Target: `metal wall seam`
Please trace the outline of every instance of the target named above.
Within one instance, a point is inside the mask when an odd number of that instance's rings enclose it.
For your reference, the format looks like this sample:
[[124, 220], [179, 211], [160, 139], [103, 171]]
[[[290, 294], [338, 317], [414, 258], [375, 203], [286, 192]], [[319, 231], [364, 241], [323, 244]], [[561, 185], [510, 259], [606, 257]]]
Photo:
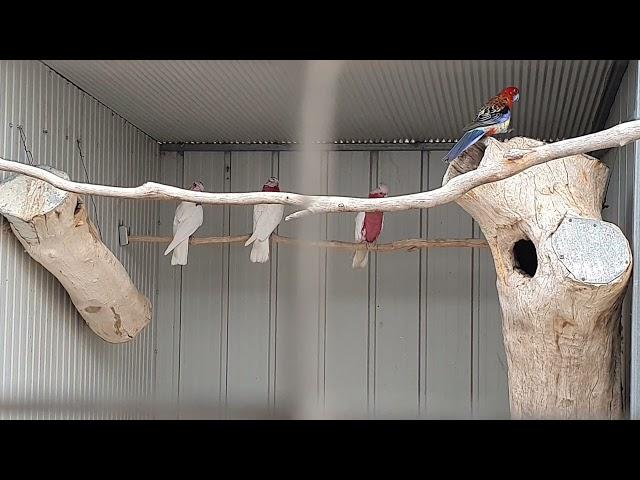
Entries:
[[[636, 420], [640, 419], [640, 269], [637, 265], [640, 246], [640, 141], [636, 141], [634, 146], [633, 204], [633, 249], [636, 265], [633, 272], [631, 327], [631, 345], [630, 417]], [[640, 119], [640, 69], [638, 60], [633, 60], [628, 67], [633, 70], [635, 79], [631, 93], [635, 98], [634, 119]]]

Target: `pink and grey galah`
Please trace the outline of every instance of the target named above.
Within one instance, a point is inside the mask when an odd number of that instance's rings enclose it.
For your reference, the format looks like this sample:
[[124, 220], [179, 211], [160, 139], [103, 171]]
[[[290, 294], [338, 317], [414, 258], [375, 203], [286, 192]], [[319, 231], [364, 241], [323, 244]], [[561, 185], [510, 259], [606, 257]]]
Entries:
[[[254, 263], [266, 263], [269, 259], [269, 239], [272, 233], [277, 227], [282, 219], [284, 211], [284, 205], [280, 204], [259, 204], [254, 206], [253, 215], [253, 232], [250, 238], [246, 241], [245, 247], [253, 243], [250, 255], [250, 261]], [[268, 181], [263, 185], [262, 192], [279, 192], [279, 180], [275, 177], [270, 177]]]
[[[174, 238], [167, 248], [164, 253], [165, 256], [169, 253], [173, 251], [171, 265], [186, 265], [187, 261], [189, 244], [189, 239], [203, 223], [203, 210], [201, 205], [190, 202], [183, 201], [178, 206], [175, 213], [173, 225], [173, 230]], [[189, 190], [203, 192], [205, 187], [201, 181], [195, 181]]]
[[[372, 212], [360, 212], [356, 215], [355, 222], [355, 242], [362, 243], [372, 244], [376, 242], [383, 230], [384, 220], [383, 212], [378, 211]], [[365, 268], [368, 263], [368, 250], [356, 250], [353, 257], [352, 268]], [[385, 184], [381, 184], [369, 193], [369, 198], [382, 198], [387, 196], [389, 190]]]

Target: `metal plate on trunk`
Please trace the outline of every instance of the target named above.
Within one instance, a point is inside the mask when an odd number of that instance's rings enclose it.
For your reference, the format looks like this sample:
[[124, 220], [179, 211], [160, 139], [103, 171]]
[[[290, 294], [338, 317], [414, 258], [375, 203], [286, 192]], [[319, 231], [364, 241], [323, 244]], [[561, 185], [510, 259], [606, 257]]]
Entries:
[[[11, 216], [28, 222], [35, 216], [47, 214], [65, 201], [69, 193], [59, 189], [43, 181], [25, 175], [13, 173], [0, 182], [0, 213], [6, 216]], [[69, 181], [69, 176], [64, 172], [47, 165], [36, 165], [36, 167], [47, 171]]]
[[552, 246], [560, 261], [568, 270], [571, 276], [578, 281], [593, 284], [606, 284], [610, 283], [623, 274], [631, 262], [631, 255], [627, 239], [616, 225], [599, 220], [566, 216], [552, 237]]

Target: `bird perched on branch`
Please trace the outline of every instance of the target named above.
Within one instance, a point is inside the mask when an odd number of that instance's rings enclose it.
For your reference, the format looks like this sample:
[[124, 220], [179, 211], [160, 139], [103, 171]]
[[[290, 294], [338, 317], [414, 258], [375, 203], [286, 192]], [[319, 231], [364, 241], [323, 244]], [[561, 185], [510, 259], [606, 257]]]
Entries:
[[[174, 238], [167, 248], [164, 253], [165, 256], [169, 253], [173, 251], [171, 265], [186, 265], [188, 255], [189, 239], [203, 223], [203, 210], [202, 205], [184, 201], [179, 204], [176, 210], [174, 218], [173, 227]], [[189, 190], [203, 192], [205, 187], [201, 181], [195, 181]]]
[[[250, 256], [250, 261], [254, 263], [266, 263], [269, 259], [269, 239], [271, 234], [277, 227], [282, 219], [284, 211], [284, 205], [280, 204], [259, 204], [254, 206], [253, 215], [253, 232], [250, 238], [246, 241], [245, 246], [253, 244]], [[279, 180], [275, 177], [270, 177], [268, 181], [263, 185], [262, 192], [279, 192]]]
[[462, 137], [444, 157], [442, 162], [447, 162], [456, 158], [483, 137], [507, 132], [510, 122], [513, 103], [519, 99], [519, 88], [511, 86], [504, 89], [496, 96], [492, 98], [481, 108], [474, 121], [474, 122], [464, 128], [465, 133]]
[[[372, 212], [360, 212], [356, 215], [355, 222], [355, 241], [361, 243], [366, 243], [371, 244], [376, 242], [382, 231], [384, 222], [383, 212], [378, 211]], [[356, 250], [353, 257], [352, 268], [365, 268], [368, 263], [368, 250]], [[369, 198], [382, 198], [387, 196], [389, 190], [385, 184], [381, 184], [369, 193]]]

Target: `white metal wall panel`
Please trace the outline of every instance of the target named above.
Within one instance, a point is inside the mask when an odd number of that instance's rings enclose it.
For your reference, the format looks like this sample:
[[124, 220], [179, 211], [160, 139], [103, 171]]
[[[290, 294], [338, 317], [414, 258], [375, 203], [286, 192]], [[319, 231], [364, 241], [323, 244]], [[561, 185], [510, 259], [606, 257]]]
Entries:
[[[278, 248], [277, 269], [275, 395], [275, 407], [277, 415], [288, 416], [315, 416], [319, 414], [318, 402], [322, 402], [324, 391], [324, 303], [325, 292], [324, 271], [326, 252], [320, 249], [304, 248], [281, 244]], [[281, 188], [308, 194], [327, 194], [327, 152], [319, 152], [310, 155], [308, 163], [302, 162], [299, 152], [280, 152], [278, 168]], [[282, 235], [306, 239], [323, 238], [326, 234], [326, 219], [321, 216], [310, 216], [294, 222], [281, 223], [278, 230]]]
[[[180, 343], [179, 398], [181, 418], [192, 418], [200, 403], [206, 401], [206, 406], [217, 408], [224, 403], [224, 378], [222, 374], [225, 370], [224, 352], [226, 348], [226, 319], [223, 310], [224, 306], [223, 293], [227, 280], [224, 268], [224, 248], [190, 247], [188, 263], [185, 267], [171, 267], [182, 270], [182, 285], [180, 329]], [[201, 180], [208, 191], [223, 191], [225, 182], [224, 161], [224, 153], [214, 152], [189, 152], [184, 155], [184, 177], [182, 183], [184, 187], [189, 187], [194, 180]], [[198, 235], [207, 236], [225, 235], [224, 208], [205, 208], [203, 225], [198, 231]], [[169, 255], [160, 260], [170, 264]], [[169, 203], [169, 208], [175, 210], [176, 205]]]
[[[271, 330], [275, 328], [275, 321], [270, 312], [272, 286], [271, 283], [273, 264], [269, 262], [262, 264], [254, 264], [249, 261], [250, 248], [246, 248], [241, 244], [235, 244], [230, 247], [229, 258], [229, 276], [228, 280], [229, 296], [226, 376], [227, 380], [226, 400], [228, 405], [241, 409], [255, 409], [267, 412], [270, 404], [269, 397], [272, 380], [270, 373]], [[232, 152], [231, 157], [231, 192], [242, 192], [249, 188], [257, 192], [273, 173], [272, 152]], [[253, 219], [253, 208], [242, 206], [231, 207], [230, 235], [242, 235], [252, 231]]]
[[[156, 339], [155, 346], [156, 352], [155, 387], [156, 399], [159, 403], [157, 414], [159, 418], [175, 418], [177, 414], [180, 360], [179, 356], [180, 346], [180, 314], [182, 290], [182, 269], [171, 266], [169, 261], [163, 256], [164, 248], [158, 248], [158, 254], [159, 258], [157, 286], [159, 292], [156, 304]], [[160, 152], [160, 181], [166, 185], [183, 186], [183, 157], [174, 152]], [[175, 209], [175, 205], [168, 204], [159, 209], [159, 229], [162, 234], [171, 235]]]
[[[482, 104], [506, 86], [515, 85], [521, 88], [521, 98], [514, 110], [512, 125], [515, 134], [551, 140], [589, 133], [601, 102], [612, 60], [434, 60], [408, 61], [346, 61], [338, 82], [336, 102], [335, 138], [316, 140], [371, 141], [455, 139], [473, 118]], [[160, 142], [269, 142], [300, 141], [298, 117], [303, 97], [305, 61], [236, 61], [168, 60], [160, 61], [46, 60], [47, 64], [127, 118]]]
[[[502, 314], [497, 296], [496, 277], [495, 265], [490, 250], [486, 248], [473, 250], [473, 283], [472, 290], [474, 295], [472, 332], [473, 336], [472, 358], [473, 364], [472, 370], [473, 376], [472, 405], [474, 418], [503, 419], [509, 418], [508, 378], [506, 355], [503, 342], [502, 321]], [[484, 238], [477, 225], [474, 221], [474, 238]]]
[[[181, 335], [180, 383], [188, 377], [205, 384], [220, 371], [220, 397], [226, 399], [223, 411], [204, 415], [209, 418], [260, 417], [274, 413], [280, 417], [322, 416], [330, 418], [433, 418], [508, 418], [508, 403], [500, 315], [492, 261], [488, 250], [479, 255], [467, 249], [439, 249], [371, 255], [368, 270], [352, 270], [350, 253], [280, 245], [272, 248], [270, 264], [258, 266], [249, 262], [249, 247], [230, 246], [228, 267], [207, 267], [208, 272], [183, 269], [183, 282], [193, 285], [209, 281], [202, 275], [229, 275], [224, 286], [206, 290], [217, 299], [195, 302], [181, 319], [168, 312], [158, 327], [159, 343], [168, 347], [159, 353], [158, 365], [171, 363], [160, 356], [173, 355], [171, 335]], [[380, 180], [386, 182], [394, 195], [438, 186], [445, 168], [440, 159], [444, 152], [340, 152], [319, 153], [309, 180], [301, 179], [299, 152], [219, 152], [217, 158], [209, 157], [209, 170], [222, 177], [221, 165], [229, 163], [230, 191], [257, 190], [269, 174], [278, 174], [283, 189], [299, 192], [366, 195]], [[474, 235], [472, 219], [455, 205], [437, 209], [386, 214], [382, 242], [413, 237], [469, 237]], [[354, 213], [310, 217], [279, 225], [279, 234], [314, 239], [326, 238], [353, 241]], [[230, 209], [230, 233], [238, 234], [250, 232], [251, 206]], [[203, 326], [203, 320], [227, 300], [227, 327], [217, 328], [217, 319]], [[160, 281], [160, 305], [176, 303], [174, 281]], [[219, 407], [213, 391], [193, 391], [192, 401]], [[215, 212], [210, 229], [223, 230], [222, 207], [204, 207]], [[205, 259], [219, 256], [224, 246], [198, 246]], [[174, 156], [163, 159], [163, 169], [175, 176]], [[172, 218], [175, 206], [167, 204], [161, 218]], [[184, 364], [184, 350], [189, 350], [195, 361]], [[161, 234], [170, 234], [170, 223], [161, 225]], [[162, 258], [161, 272], [168, 267], [168, 258]], [[183, 290], [182, 303], [191, 294]], [[185, 166], [191, 154], [185, 152]]]
[[[327, 414], [335, 418], [361, 416], [367, 413], [369, 404], [368, 397], [369, 379], [370, 339], [373, 335], [369, 318], [369, 272], [351, 268], [353, 253], [330, 250], [326, 254], [326, 276], [325, 280], [326, 298], [324, 383], [325, 407]], [[365, 196], [370, 190], [370, 152], [329, 152], [328, 195], [352, 195]], [[355, 214], [327, 215], [327, 238], [353, 241]]]
[[[619, 148], [609, 150], [602, 159], [610, 167], [610, 177], [606, 200], [607, 207], [603, 212], [603, 219], [618, 225], [628, 238], [630, 243], [634, 248], [634, 214], [637, 218], [638, 212], [634, 210], [634, 189], [635, 167], [640, 150], [636, 141]], [[607, 127], [637, 118], [638, 94], [638, 61], [632, 61], [627, 69], [617, 94], [606, 124]], [[632, 325], [633, 292], [634, 286], [629, 286], [622, 309], [622, 321], [623, 343], [622, 353], [624, 400], [625, 411], [629, 413], [630, 404], [631, 372], [628, 366], [631, 359]], [[637, 284], [637, 275], [635, 275], [634, 283]], [[637, 379], [638, 373], [634, 372], [634, 378]], [[639, 402], [636, 397], [633, 402]]]
[[[384, 418], [413, 418], [419, 415], [419, 343], [420, 311], [419, 307], [420, 271], [419, 252], [406, 252], [401, 251], [372, 255], [370, 268], [374, 268], [375, 282], [375, 291], [373, 302], [375, 329], [372, 333], [374, 337], [374, 415]], [[385, 182], [394, 196], [421, 191], [421, 152], [379, 152], [377, 167], [377, 180], [373, 183]], [[420, 210], [410, 210], [385, 214], [384, 229], [379, 240], [384, 242], [420, 237]]]
[[[425, 252], [427, 256], [426, 295], [426, 333], [427, 337], [426, 356], [426, 402], [429, 415], [437, 418], [466, 417], [471, 415], [472, 355], [472, 315], [473, 307], [472, 286], [472, 249], [432, 249]], [[428, 238], [472, 238], [472, 218], [457, 205], [450, 204], [430, 209], [425, 212], [426, 230], [424, 235]], [[444, 152], [429, 152], [428, 176], [425, 190], [437, 189], [441, 184], [447, 165], [441, 161]], [[497, 301], [497, 292], [490, 300]]]
[[[138, 402], [152, 397], [154, 376], [153, 361], [154, 322], [130, 344], [114, 345], [104, 342], [91, 331], [76, 311], [65, 291], [55, 278], [29, 257], [9, 230], [7, 222], [0, 218], [0, 396], [4, 405], [3, 418], [32, 418], [129, 417], [138, 415], [128, 405], [117, 409], [78, 408], [72, 402], [107, 401], [112, 400]], [[0, 152], [4, 158], [28, 162], [19, 128], [23, 129], [27, 149], [31, 151], [35, 163], [48, 164], [65, 171], [75, 180], [86, 181], [77, 143], [79, 139], [90, 180], [95, 183], [134, 186], [157, 177], [158, 144], [41, 63], [30, 61], [1, 61], [0, 66]], [[129, 225], [135, 234], [152, 235], [156, 232], [157, 204], [100, 198], [95, 198], [97, 217], [91, 201], [87, 202], [91, 217], [96, 220], [105, 243], [123, 263], [138, 288], [153, 301], [155, 290], [157, 247], [152, 244], [138, 244], [120, 248], [117, 241], [117, 222]], [[41, 404], [40, 408], [30, 408], [31, 403]]]

